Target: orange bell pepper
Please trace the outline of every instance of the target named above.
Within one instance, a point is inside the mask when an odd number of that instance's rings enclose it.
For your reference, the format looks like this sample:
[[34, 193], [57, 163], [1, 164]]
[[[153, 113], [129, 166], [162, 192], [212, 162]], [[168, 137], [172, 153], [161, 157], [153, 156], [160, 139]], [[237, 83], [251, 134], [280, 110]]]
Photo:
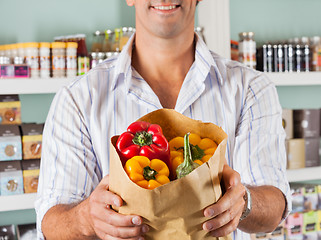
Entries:
[[170, 182], [169, 177], [169, 170], [165, 162], [159, 159], [154, 159], [150, 160], [144, 156], [135, 156], [126, 161], [124, 168], [127, 174], [132, 181], [138, 185], [146, 189], [152, 189]]
[[[199, 135], [192, 133], [189, 135], [189, 139], [191, 147], [192, 160], [200, 165], [208, 161], [213, 155], [217, 147], [217, 145], [214, 141], [209, 138], [204, 138], [202, 139]], [[176, 168], [184, 161], [184, 138], [182, 137], [176, 137], [169, 141], [170, 151], [171, 163], [172, 169], [171, 167], [171, 172], [174, 173], [176, 172]]]

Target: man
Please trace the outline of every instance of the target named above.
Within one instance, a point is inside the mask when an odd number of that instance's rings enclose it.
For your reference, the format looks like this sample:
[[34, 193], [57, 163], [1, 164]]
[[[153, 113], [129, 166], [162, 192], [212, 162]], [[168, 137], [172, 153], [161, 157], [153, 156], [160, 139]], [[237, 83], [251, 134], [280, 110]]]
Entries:
[[130, 123], [149, 112], [162, 108], [172, 108], [188, 117], [220, 125], [229, 136], [226, 155], [227, 161], [223, 171], [223, 178], [225, 193], [219, 201], [203, 210], [205, 216], [211, 218], [202, 227], [213, 236], [222, 236], [232, 233], [235, 239], [249, 239], [249, 233], [254, 232], [273, 231], [291, 208], [289, 186], [285, 177], [285, 164], [284, 133], [281, 122], [281, 110], [274, 85], [265, 76], [238, 63], [223, 59], [209, 51], [202, 40], [194, 35], [194, 17], [197, 0], [127, 0], [128, 6], [136, 6], [136, 34], [128, 43], [118, 58], [108, 60], [57, 93], [48, 116], [44, 133], [42, 161], [38, 197], [36, 204], [39, 238], [54, 239], [141, 239], [150, 228], [142, 222], [141, 216], [129, 216], [119, 214], [110, 209], [110, 205], [122, 206], [123, 202], [121, 198], [108, 190], [109, 156], [108, 142], [111, 136], [122, 133]]

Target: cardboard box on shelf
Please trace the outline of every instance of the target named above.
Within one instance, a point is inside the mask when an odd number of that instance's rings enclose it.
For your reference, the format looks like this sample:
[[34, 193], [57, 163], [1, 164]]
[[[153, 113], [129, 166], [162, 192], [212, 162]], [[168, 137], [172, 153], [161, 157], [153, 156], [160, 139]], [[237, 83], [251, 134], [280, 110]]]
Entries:
[[317, 232], [318, 226], [318, 212], [316, 211], [311, 211], [303, 213], [303, 233], [305, 234], [313, 232]]
[[304, 210], [307, 211], [317, 210], [318, 204], [318, 195], [317, 186], [315, 185], [306, 185], [304, 188]]
[[304, 234], [303, 233], [303, 214], [301, 213], [291, 213], [286, 220], [285, 227], [286, 232], [287, 236], [300, 235]]
[[294, 131], [294, 137], [297, 138], [315, 138], [320, 137], [320, 109], [300, 109], [296, 110], [293, 110]]
[[291, 186], [292, 204], [292, 213], [301, 212], [305, 211], [304, 210], [304, 188], [303, 186], [299, 184], [300, 185]]
[[0, 125], [0, 161], [19, 160], [23, 159], [22, 158], [22, 148], [20, 131], [18, 126], [16, 125]]
[[16, 235], [15, 226], [13, 225], [6, 225], [4, 226], [0, 226], [0, 240], [16, 240]]
[[42, 135], [44, 124], [34, 124], [31, 123], [27, 124], [22, 124], [21, 126], [22, 140], [22, 150], [23, 158], [24, 160], [31, 159], [37, 159], [41, 158], [42, 140]]
[[24, 192], [27, 193], [33, 193], [37, 192], [38, 182], [39, 175], [40, 169], [40, 159], [38, 159], [34, 160], [22, 161], [23, 180], [24, 186]]
[[18, 95], [0, 95], [0, 124], [21, 124], [21, 104]]
[[288, 139], [292, 139], [294, 135], [293, 132], [293, 110], [291, 109], [283, 109], [282, 112], [282, 124], [285, 130], [286, 134], [286, 138]]
[[37, 236], [36, 223], [32, 223], [30, 224], [21, 224], [17, 226], [17, 239], [20, 240], [28, 240], [37, 239]]
[[21, 161], [6, 161], [4, 162], [0, 162], [0, 195], [12, 195], [23, 194], [23, 179], [21, 165]]
[[315, 167], [320, 166], [319, 148], [320, 144], [320, 137], [315, 137], [317, 138], [305, 138], [305, 167]]
[[305, 148], [305, 140], [303, 139], [290, 139], [286, 141], [287, 155], [287, 168], [290, 169], [295, 169], [304, 168], [305, 166], [305, 155], [306, 157]]

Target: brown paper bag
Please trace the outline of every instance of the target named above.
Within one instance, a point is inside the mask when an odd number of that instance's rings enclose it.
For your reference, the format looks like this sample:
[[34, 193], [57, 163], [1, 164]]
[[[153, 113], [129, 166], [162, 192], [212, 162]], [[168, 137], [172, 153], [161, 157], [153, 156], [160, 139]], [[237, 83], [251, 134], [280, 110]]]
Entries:
[[[116, 151], [115, 146], [118, 136], [114, 136], [111, 140], [110, 185], [110, 190], [120, 196], [124, 201], [124, 205], [118, 209], [119, 213], [126, 214], [133, 214], [142, 216], [145, 223], [150, 226], [150, 231], [145, 235], [146, 239], [161, 240], [169, 239], [172, 240], [182, 240], [189, 239], [193, 240], [206, 239], [214, 239], [206, 233], [202, 228], [202, 224], [209, 219], [204, 217], [203, 213], [203, 209], [215, 202], [221, 197], [221, 191], [220, 182], [225, 156], [227, 137], [226, 133], [219, 127], [211, 123], [204, 123], [189, 118], [173, 110], [163, 109], [149, 113], [138, 120], [161, 125], [165, 137], [169, 140], [177, 136], [183, 136], [188, 132], [199, 134], [202, 138], [207, 137], [211, 138], [219, 145], [213, 156], [208, 162], [203, 164], [188, 175], [152, 190], [142, 188], [131, 181], [124, 170], [119, 157]], [[230, 239], [229, 235], [219, 239]]]

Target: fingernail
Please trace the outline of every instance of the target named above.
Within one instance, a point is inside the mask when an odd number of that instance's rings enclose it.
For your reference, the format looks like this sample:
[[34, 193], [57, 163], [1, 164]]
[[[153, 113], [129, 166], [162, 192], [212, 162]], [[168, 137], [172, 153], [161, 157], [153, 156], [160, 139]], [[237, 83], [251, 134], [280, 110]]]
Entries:
[[142, 236], [137, 239], [139, 240], [144, 240], [144, 236], [143, 238]]
[[142, 232], [145, 233], [149, 231], [149, 227], [147, 225], [143, 225], [142, 228]]
[[211, 223], [207, 223], [206, 222], [205, 227], [207, 231], [211, 231], [213, 229], [213, 225]]
[[118, 207], [120, 207], [120, 203], [119, 199], [114, 199], [114, 205]]
[[205, 210], [205, 217], [213, 217], [214, 215], [214, 210], [210, 209], [209, 208], [206, 212]]
[[140, 218], [136, 216], [137, 217], [133, 217], [132, 219], [132, 223], [136, 225], [141, 225], [142, 223], [141, 219]]

